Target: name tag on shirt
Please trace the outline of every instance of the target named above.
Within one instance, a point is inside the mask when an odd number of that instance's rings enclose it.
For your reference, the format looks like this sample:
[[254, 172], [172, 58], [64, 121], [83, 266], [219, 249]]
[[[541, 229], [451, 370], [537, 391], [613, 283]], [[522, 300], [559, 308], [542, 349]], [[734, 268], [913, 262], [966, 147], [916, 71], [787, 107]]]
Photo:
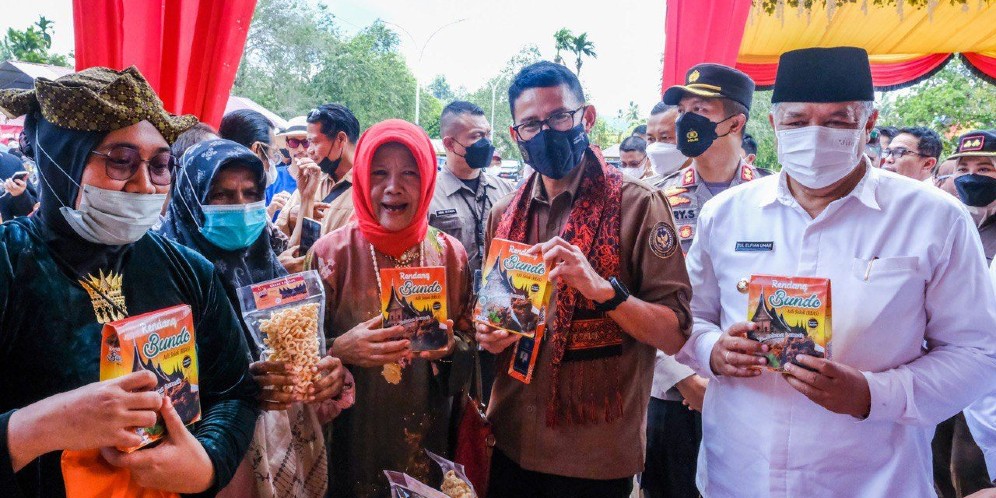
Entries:
[[758, 252], [773, 251], [773, 241], [737, 241], [735, 247], [735, 252]]
[[437, 210], [435, 214], [437, 216], [444, 216], [448, 215], [457, 214], [457, 210], [455, 209], [445, 209], [443, 210]]

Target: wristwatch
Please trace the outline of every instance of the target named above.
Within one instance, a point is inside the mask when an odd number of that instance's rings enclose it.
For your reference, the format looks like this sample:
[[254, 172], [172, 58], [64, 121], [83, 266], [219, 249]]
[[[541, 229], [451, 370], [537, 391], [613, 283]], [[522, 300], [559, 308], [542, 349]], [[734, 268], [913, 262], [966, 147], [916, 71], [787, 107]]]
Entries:
[[609, 312], [614, 310], [630, 296], [629, 292], [622, 283], [618, 281], [616, 277], [613, 277], [608, 280], [615, 292], [614, 296], [610, 299], [602, 303], [595, 303], [595, 310], [601, 312]]

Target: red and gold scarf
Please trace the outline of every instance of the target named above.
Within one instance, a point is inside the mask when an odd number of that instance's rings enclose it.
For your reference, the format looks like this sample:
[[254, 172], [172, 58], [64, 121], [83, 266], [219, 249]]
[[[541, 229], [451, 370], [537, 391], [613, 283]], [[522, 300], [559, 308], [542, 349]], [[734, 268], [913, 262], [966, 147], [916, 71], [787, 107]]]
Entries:
[[[560, 423], [582, 425], [588, 423], [611, 422], [621, 416], [623, 403], [619, 365], [625, 334], [611, 318], [595, 310], [595, 305], [578, 291], [562, 283], [557, 286], [556, 311], [549, 337], [552, 349], [552, 387], [547, 408], [547, 425], [552, 427]], [[582, 166], [585, 170], [561, 237], [581, 249], [596, 272], [606, 279], [620, 274], [621, 196], [622, 174], [606, 163], [599, 149], [592, 146]], [[495, 236], [524, 243], [533, 208], [531, 182], [526, 182], [518, 191], [499, 223]], [[511, 363], [513, 354], [509, 349], [502, 364]]]

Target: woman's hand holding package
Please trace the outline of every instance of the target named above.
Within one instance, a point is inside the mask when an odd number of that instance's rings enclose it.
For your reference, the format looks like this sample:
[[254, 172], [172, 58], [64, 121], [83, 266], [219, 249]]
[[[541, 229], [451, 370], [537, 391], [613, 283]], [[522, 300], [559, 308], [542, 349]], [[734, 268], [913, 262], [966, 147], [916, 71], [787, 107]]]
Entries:
[[133, 481], [140, 486], [178, 493], [198, 493], [207, 490], [214, 482], [214, 467], [203, 447], [184, 425], [169, 398], [165, 396], [161, 402], [161, 412], [168, 435], [159, 445], [130, 453], [125, 453], [113, 448], [102, 448], [101, 453], [105, 460], [113, 466], [130, 469]]
[[286, 362], [276, 361], [258, 361], [250, 364], [250, 371], [255, 381], [261, 387], [259, 397], [260, 407], [265, 410], [286, 410], [291, 403], [304, 401], [303, 397], [293, 392], [292, 388], [298, 384], [298, 379], [287, 367]]
[[398, 339], [403, 333], [404, 329], [400, 325], [388, 328], [380, 328], [384, 318], [378, 314], [375, 318], [359, 324], [344, 334], [334, 339], [330, 353], [341, 359], [343, 363], [363, 367], [373, 367], [396, 362], [410, 353], [410, 341], [406, 339]]
[[162, 396], [153, 390], [156, 386], [155, 376], [151, 372], [141, 371], [115, 379], [91, 384], [47, 398], [14, 413], [11, 418], [8, 429], [8, 446], [15, 471], [20, 469], [42, 454], [58, 450], [84, 450], [107, 446], [131, 447], [140, 444], [141, 438], [133, 428], [155, 425], [157, 417], [156, 413], [162, 404]]
[[317, 375], [306, 400], [309, 403], [320, 403], [339, 396], [342, 392], [345, 384], [346, 374], [346, 369], [340, 359], [332, 356], [326, 356], [321, 359], [317, 366]]

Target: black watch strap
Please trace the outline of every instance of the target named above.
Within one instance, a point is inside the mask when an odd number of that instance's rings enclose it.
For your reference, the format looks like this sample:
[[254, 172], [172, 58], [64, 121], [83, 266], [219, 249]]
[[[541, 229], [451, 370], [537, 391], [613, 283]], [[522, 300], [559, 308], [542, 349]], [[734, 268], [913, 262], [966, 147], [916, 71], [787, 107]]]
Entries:
[[608, 280], [615, 292], [614, 296], [610, 299], [602, 303], [595, 303], [595, 310], [601, 312], [610, 312], [614, 310], [626, 300], [630, 295], [629, 291], [614, 276]]

